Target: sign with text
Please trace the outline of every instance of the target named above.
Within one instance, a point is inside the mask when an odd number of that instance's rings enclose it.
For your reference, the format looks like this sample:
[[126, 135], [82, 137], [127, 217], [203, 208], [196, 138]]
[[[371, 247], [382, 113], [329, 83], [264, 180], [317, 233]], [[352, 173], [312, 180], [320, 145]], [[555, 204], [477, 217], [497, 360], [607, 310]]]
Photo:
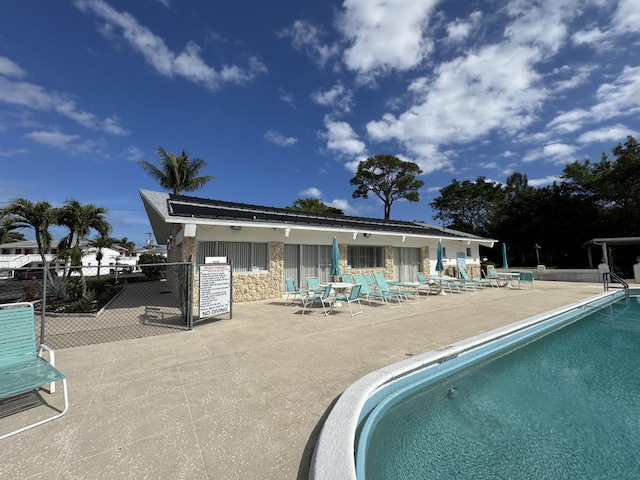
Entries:
[[231, 314], [231, 281], [232, 277], [230, 264], [206, 264], [199, 267], [199, 318], [202, 319], [208, 317], [227, 313]]

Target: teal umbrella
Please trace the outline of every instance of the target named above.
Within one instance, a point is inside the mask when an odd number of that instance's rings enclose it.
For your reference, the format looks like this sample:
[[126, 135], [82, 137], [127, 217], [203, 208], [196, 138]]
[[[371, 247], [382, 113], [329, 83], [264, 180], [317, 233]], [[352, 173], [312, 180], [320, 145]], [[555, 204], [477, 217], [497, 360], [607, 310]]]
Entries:
[[336, 277], [340, 276], [339, 259], [339, 251], [337, 239], [335, 236], [333, 240], [331, 260], [332, 261], [331, 270], [331, 276]]
[[509, 268], [508, 264], [507, 255], [507, 250], [506, 243], [503, 243], [502, 245], [503, 263], [503, 267], [504, 269], [508, 269]]
[[444, 270], [443, 263], [443, 249], [441, 241], [438, 242], [437, 253], [437, 261], [435, 269], [437, 272], [441, 272]]

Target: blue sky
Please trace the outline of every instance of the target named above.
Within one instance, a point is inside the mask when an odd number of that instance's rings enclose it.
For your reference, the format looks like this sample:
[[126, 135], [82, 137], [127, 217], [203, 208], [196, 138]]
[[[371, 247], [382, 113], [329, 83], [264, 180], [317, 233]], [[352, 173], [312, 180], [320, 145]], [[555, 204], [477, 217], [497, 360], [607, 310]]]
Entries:
[[395, 201], [391, 209], [391, 219], [434, 221], [429, 204], [452, 179], [473, 180], [480, 175], [501, 183], [514, 171], [526, 174], [532, 186], [550, 185], [569, 161], [595, 159], [640, 130], [640, 2], [636, 0], [517, 0], [510, 1], [438, 0], [253, 1], [217, 2], [193, 0], [28, 0], [1, 2], [0, 19], [0, 206], [17, 197], [48, 201], [56, 206], [70, 198], [108, 208], [114, 235], [143, 245], [151, 231], [138, 194], [139, 189], [163, 190], [135, 161], [141, 159], [155, 162], [158, 146], [176, 154], [184, 150], [208, 163], [203, 173], [216, 178], [194, 196], [284, 208], [300, 198], [315, 197], [352, 215], [383, 218], [383, 205], [372, 195], [368, 200], [352, 198], [354, 187], [349, 184], [359, 161], [383, 152], [419, 164], [424, 172], [420, 202]]

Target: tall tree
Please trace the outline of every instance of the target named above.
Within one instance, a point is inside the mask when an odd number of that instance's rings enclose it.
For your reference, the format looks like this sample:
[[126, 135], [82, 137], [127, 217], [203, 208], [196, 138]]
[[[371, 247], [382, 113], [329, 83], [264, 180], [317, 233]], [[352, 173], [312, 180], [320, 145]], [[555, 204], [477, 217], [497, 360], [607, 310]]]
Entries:
[[69, 234], [60, 248], [64, 248], [79, 247], [81, 241], [87, 237], [91, 230], [95, 230], [99, 235], [107, 234], [112, 229], [105, 217], [108, 212], [105, 208], [96, 206], [92, 203], [83, 205], [75, 199], [67, 199], [59, 210], [58, 218], [56, 223], [69, 229]]
[[[52, 238], [49, 228], [57, 222], [58, 210], [45, 201], [32, 202], [23, 198], [15, 198], [3, 210], [4, 214], [10, 217], [11, 221], [18, 228], [30, 228], [34, 230], [35, 238], [41, 257], [43, 265], [47, 265], [46, 254], [50, 250]], [[50, 275], [49, 269], [46, 269], [48, 275]]]
[[604, 152], [599, 162], [593, 162], [586, 158], [583, 163], [576, 161], [566, 166], [561, 176], [573, 190], [574, 194], [581, 196], [594, 202], [601, 208], [603, 216], [608, 217], [608, 223], [613, 226], [619, 231], [618, 235], [633, 236], [640, 236], [640, 146], [634, 137], [628, 136], [624, 145], [619, 144], [611, 150], [616, 159], [609, 158]]
[[358, 186], [352, 194], [353, 198], [367, 198], [370, 192], [376, 195], [384, 204], [384, 218], [389, 220], [391, 206], [395, 200], [403, 198], [411, 202], [419, 201], [419, 190], [425, 183], [415, 177], [423, 172], [416, 163], [403, 161], [393, 155], [379, 154], [360, 162], [355, 175], [350, 181], [351, 185]]
[[149, 162], [142, 160], [138, 162], [146, 172], [159, 182], [161, 187], [170, 191], [177, 196], [183, 191], [194, 191], [202, 188], [205, 184], [214, 179], [212, 176], [198, 176], [199, 171], [207, 164], [204, 160], [197, 158], [190, 158], [190, 155], [183, 150], [180, 156], [166, 152], [161, 146], [156, 152], [160, 166], [158, 167]]
[[440, 196], [436, 197], [430, 205], [437, 214], [432, 218], [442, 221], [445, 226], [477, 235], [484, 236], [490, 235], [497, 213], [504, 202], [505, 194], [502, 186], [495, 182], [488, 182], [481, 176], [473, 182], [468, 180], [458, 181], [454, 178], [451, 184], [439, 190]]
[[333, 214], [344, 215], [344, 212], [340, 209], [327, 205], [318, 199], [314, 198], [308, 198], [304, 199], [298, 199], [294, 201], [293, 205], [285, 207], [294, 210], [310, 212], [321, 213], [326, 213]]
[[13, 242], [22, 240], [26, 239], [22, 233], [16, 231], [18, 227], [15, 219], [10, 217], [4, 213], [4, 211], [0, 210], [0, 244]]
[[90, 246], [96, 249], [96, 258], [98, 265], [98, 280], [100, 280], [101, 263], [104, 255], [103, 252], [104, 249], [109, 248], [118, 243], [117, 239], [110, 237], [106, 235], [100, 235], [89, 241]]
[[130, 256], [135, 248], [135, 244], [133, 241], [129, 241], [127, 237], [123, 237], [116, 242], [117, 243], [123, 248], [127, 251], [127, 256]]

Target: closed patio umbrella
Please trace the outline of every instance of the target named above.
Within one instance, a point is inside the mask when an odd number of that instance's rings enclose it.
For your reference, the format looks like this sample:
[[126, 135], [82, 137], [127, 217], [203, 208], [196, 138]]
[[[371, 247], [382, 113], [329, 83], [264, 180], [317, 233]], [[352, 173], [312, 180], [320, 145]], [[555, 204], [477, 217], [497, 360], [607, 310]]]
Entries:
[[[444, 270], [443, 261], [443, 249], [441, 241], [439, 239], [437, 250], [437, 260], [435, 269], [439, 274], [441, 277]], [[444, 288], [443, 289], [440, 285], [438, 294], [441, 295], [446, 295]]]
[[437, 253], [437, 260], [435, 270], [440, 273], [444, 270], [443, 263], [443, 249], [441, 241], [438, 242]]
[[333, 239], [332, 249], [331, 262], [332, 260], [331, 269], [331, 276], [336, 277], [340, 276], [339, 259], [339, 251], [337, 239], [335, 236]]
[[507, 250], [506, 243], [503, 243], [502, 245], [503, 263], [503, 267], [504, 269], [508, 269], [509, 268], [508, 264], [507, 255]]

